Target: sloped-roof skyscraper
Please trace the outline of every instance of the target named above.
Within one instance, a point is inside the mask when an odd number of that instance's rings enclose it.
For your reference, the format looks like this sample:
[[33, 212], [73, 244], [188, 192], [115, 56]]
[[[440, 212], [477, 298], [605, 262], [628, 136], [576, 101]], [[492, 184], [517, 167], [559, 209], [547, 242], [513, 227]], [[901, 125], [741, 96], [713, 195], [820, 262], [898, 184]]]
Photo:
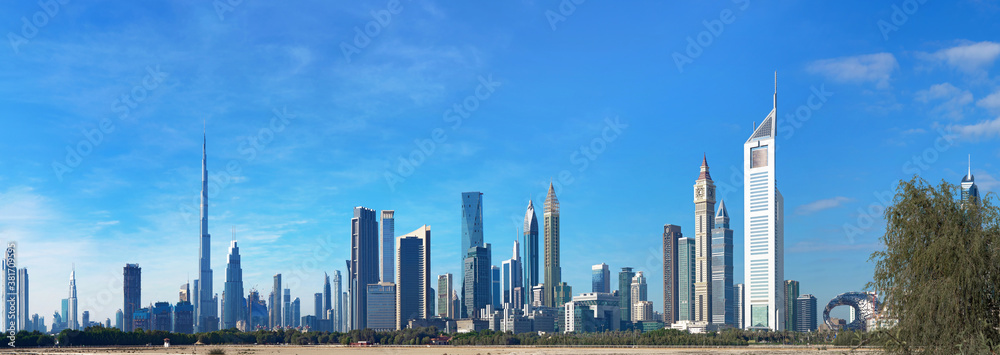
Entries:
[[784, 330], [784, 321], [785, 305], [783, 285], [784, 278], [783, 261], [783, 198], [776, 185], [776, 168], [777, 164], [775, 147], [777, 132], [776, 88], [772, 110], [765, 118], [745, 143], [743, 151], [744, 165], [744, 264], [746, 291], [745, 320], [747, 329], [768, 329], [778, 331]]

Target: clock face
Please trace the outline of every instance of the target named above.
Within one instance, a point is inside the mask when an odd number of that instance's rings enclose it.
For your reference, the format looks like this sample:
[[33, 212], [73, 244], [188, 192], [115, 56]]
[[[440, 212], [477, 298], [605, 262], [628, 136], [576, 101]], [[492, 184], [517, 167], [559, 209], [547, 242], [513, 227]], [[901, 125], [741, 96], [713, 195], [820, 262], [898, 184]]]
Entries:
[[696, 197], [700, 197], [704, 196], [704, 192], [705, 192], [703, 187], [700, 187], [696, 188]]

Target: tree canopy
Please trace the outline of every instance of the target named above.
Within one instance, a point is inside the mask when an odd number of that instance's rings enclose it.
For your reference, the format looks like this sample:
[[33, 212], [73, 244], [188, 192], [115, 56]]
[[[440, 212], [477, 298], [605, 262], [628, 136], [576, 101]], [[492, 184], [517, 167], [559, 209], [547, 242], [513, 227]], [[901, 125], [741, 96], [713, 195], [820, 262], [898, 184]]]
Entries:
[[944, 182], [935, 187], [916, 177], [908, 181], [901, 181], [891, 205], [885, 209], [886, 231], [881, 240], [886, 249], [872, 253], [870, 260], [875, 262], [874, 278], [868, 285], [883, 299], [882, 314], [896, 325], [883, 331], [883, 346], [890, 353], [996, 353], [1000, 344], [1000, 255], [1000, 233], [998, 208], [992, 203], [996, 196], [991, 193], [976, 204], [960, 200], [960, 187]]

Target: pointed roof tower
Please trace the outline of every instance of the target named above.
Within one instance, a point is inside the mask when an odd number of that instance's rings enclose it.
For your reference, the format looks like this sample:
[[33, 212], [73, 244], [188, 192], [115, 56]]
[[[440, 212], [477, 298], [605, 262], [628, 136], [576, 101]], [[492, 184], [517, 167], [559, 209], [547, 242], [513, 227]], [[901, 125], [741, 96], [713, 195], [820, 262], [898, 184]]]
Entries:
[[707, 162], [707, 156], [703, 154], [703, 162], [700, 169], [700, 174], [698, 178], [698, 180], [711, 180], [711, 177], [709, 173], [709, 168]]
[[721, 200], [718, 208], [716, 214], [717, 217], [722, 217], [729, 218], [728, 211], [725, 205], [724, 200]]
[[974, 182], [974, 177], [972, 173], [971, 172], [971, 155], [970, 153], [968, 160], [969, 158], [968, 167], [968, 171], [967, 175], [963, 178], [962, 182]]

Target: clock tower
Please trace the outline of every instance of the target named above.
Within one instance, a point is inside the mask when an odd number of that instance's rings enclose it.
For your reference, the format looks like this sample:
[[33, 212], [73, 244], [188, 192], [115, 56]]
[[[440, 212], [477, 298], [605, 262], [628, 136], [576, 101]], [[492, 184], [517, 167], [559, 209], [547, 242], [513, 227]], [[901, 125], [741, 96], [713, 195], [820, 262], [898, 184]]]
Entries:
[[696, 245], [695, 258], [695, 272], [693, 306], [694, 310], [694, 322], [710, 323], [712, 315], [711, 264], [711, 232], [714, 227], [715, 211], [715, 187], [709, 173], [709, 168], [707, 164], [707, 157], [703, 157], [703, 162], [700, 170], [700, 174], [694, 185], [695, 221], [695, 241]]

